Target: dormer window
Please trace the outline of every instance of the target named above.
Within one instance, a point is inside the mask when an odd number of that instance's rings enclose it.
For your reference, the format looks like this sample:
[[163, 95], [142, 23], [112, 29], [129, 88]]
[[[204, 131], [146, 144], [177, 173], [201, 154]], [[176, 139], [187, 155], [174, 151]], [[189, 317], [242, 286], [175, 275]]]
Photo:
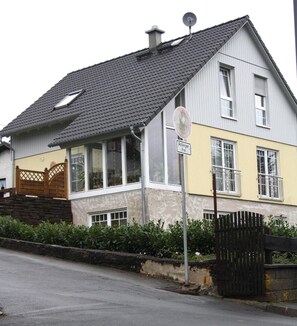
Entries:
[[54, 108], [56, 109], [68, 106], [69, 105], [78, 97], [83, 93], [83, 90], [79, 90], [77, 91], [71, 92], [66, 95], [58, 104], [56, 104]]

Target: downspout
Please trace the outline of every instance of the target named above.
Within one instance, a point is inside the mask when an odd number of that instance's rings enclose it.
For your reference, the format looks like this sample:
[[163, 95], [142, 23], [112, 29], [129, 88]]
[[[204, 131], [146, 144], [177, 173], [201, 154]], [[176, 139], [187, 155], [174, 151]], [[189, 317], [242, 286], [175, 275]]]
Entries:
[[142, 139], [140, 138], [135, 134], [133, 126], [130, 127], [131, 134], [134, 138], [140, 142], [141, 161], [141, 188], [142, 206], [142, 224], [143, 226], [146, 222], [146, 218], [145, 199], [145, 192], [144, 185], [145, 181], [144, 168], [144, 151]]

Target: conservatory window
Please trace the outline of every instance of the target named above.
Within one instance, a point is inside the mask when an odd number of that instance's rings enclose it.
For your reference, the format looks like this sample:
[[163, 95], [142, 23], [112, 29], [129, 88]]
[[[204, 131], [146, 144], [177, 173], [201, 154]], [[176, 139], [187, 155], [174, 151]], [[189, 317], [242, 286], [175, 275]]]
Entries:
[[71, 169], [70, 173], [71, 183], [71, 190], [72, 192], [76, 192], [83, 191], [85, 187], [85, 183], [84, 164], [84, 146], [79, 146], [77, 147], [71, 148], [70, 153], [70, 159], [71, 165], [70, 169]]
[[95, 143], [88, 146], [88, 165], [89, 185], [89, 189], [94, 189], [103, 188], [103, 156], [102, 143]]
[[[141, 176], [141, 160], [140, 145], [140, 141], [134, 137], [130, 135], [126, 137], [126, 154], [127, 176], [127, 183], [139, 182], [139, 180]], [[140, 133], [136, 136], [140, 138]]]
[[107, 186], [112, 186], [121, 185], [123, 180], [122, 173], [122, 153], [121, 138], [117, 138], [109, 141], [107, 141], [107, 182], [108, 182]]

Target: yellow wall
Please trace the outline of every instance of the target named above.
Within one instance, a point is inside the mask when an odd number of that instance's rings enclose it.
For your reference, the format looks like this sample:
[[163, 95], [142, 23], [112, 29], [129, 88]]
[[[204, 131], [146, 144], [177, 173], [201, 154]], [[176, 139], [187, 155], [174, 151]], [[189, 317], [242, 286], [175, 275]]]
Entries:
[[[223, 197], [257, 201], [265, 201], [258, 198], [257, 173], [257, 160], [256, 151], [257, 147], [270, 149], [278, 151], [278, 162], [279, 176], [283, 177], [284, 200], [280, 203], [292, 205], [297, 205], [297, 149], [296, 147], [239, 134], [203, 126], [197, 124], [193, 124], [192, 129], [192, 133], [188, 140], [191, 144], [192, 148], [192, 155], [186, 158], [186, 172], [187, 192], [194, 194], [212, 196], [211, 154], [211, 137], [215, 137], [234, 142], [236, 143], [236, 168], [241, 171], [241, 196], [221, 196]], [[269, 202], [275, 202], [270, 200]]]
[[45, 168], [50, 168], [52, 163], [55, 162], [56, 164], [64, 162], [66, 157], [66, 149], [61, 149], [63, 150], [59, 150], [41, 154], [15, 160], [15, 168], [17, 165], [21, 169], [26, 169], [38, 171], [44, 171]]

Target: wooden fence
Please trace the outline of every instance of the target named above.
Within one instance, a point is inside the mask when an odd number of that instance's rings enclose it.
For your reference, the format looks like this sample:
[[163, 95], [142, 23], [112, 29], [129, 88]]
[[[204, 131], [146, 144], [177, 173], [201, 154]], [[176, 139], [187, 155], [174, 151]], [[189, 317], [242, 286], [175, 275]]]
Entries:
[[21, 169], [17, 166], [16, 169], [16, 193], [23, 195], [30, 195], [43, 197], [60, 198], [68, 198], [68, 178], [67, 180], [68, 172], [67, 173], [68, 165], [66, 159], [65, 162], [54, 165], [52, 168], [48, 169], [47, 168], [43, 171], [37, 171]]
[[256, 297], [263, 296], [266, 290], [265, 285], [265, 268], [272, 263], [272, 251], [285, 252], [297, 252], [297, 238], [291, 238], [268, 235], [269, 229], [264, 226], [262, 215], [250, 212], [236, 212], [231, 214], [215, 219], [216, 245], [217, 271], [217, 279], [218, 293], [223, 296], [228, 297]]
[[263, 216], [255, 213], [247, 212], [236, 212], [216, 219], [216, 239], [217, 277], [218, 293], [223, 296], [228, 297], [250, 297], [263, 295], [265, 291], [264, 259], [263, 238], [264, 233], [263, 220]]
[[265, 260], [266, 265], [267, 264], [272, 264], [272, 253], [273, 251], [282, 252], [286, 252], [297, 253], [297, 238], [291, 238], [278, 236], [274, 236], [269, 234], [265, 234], [264, 237]]

